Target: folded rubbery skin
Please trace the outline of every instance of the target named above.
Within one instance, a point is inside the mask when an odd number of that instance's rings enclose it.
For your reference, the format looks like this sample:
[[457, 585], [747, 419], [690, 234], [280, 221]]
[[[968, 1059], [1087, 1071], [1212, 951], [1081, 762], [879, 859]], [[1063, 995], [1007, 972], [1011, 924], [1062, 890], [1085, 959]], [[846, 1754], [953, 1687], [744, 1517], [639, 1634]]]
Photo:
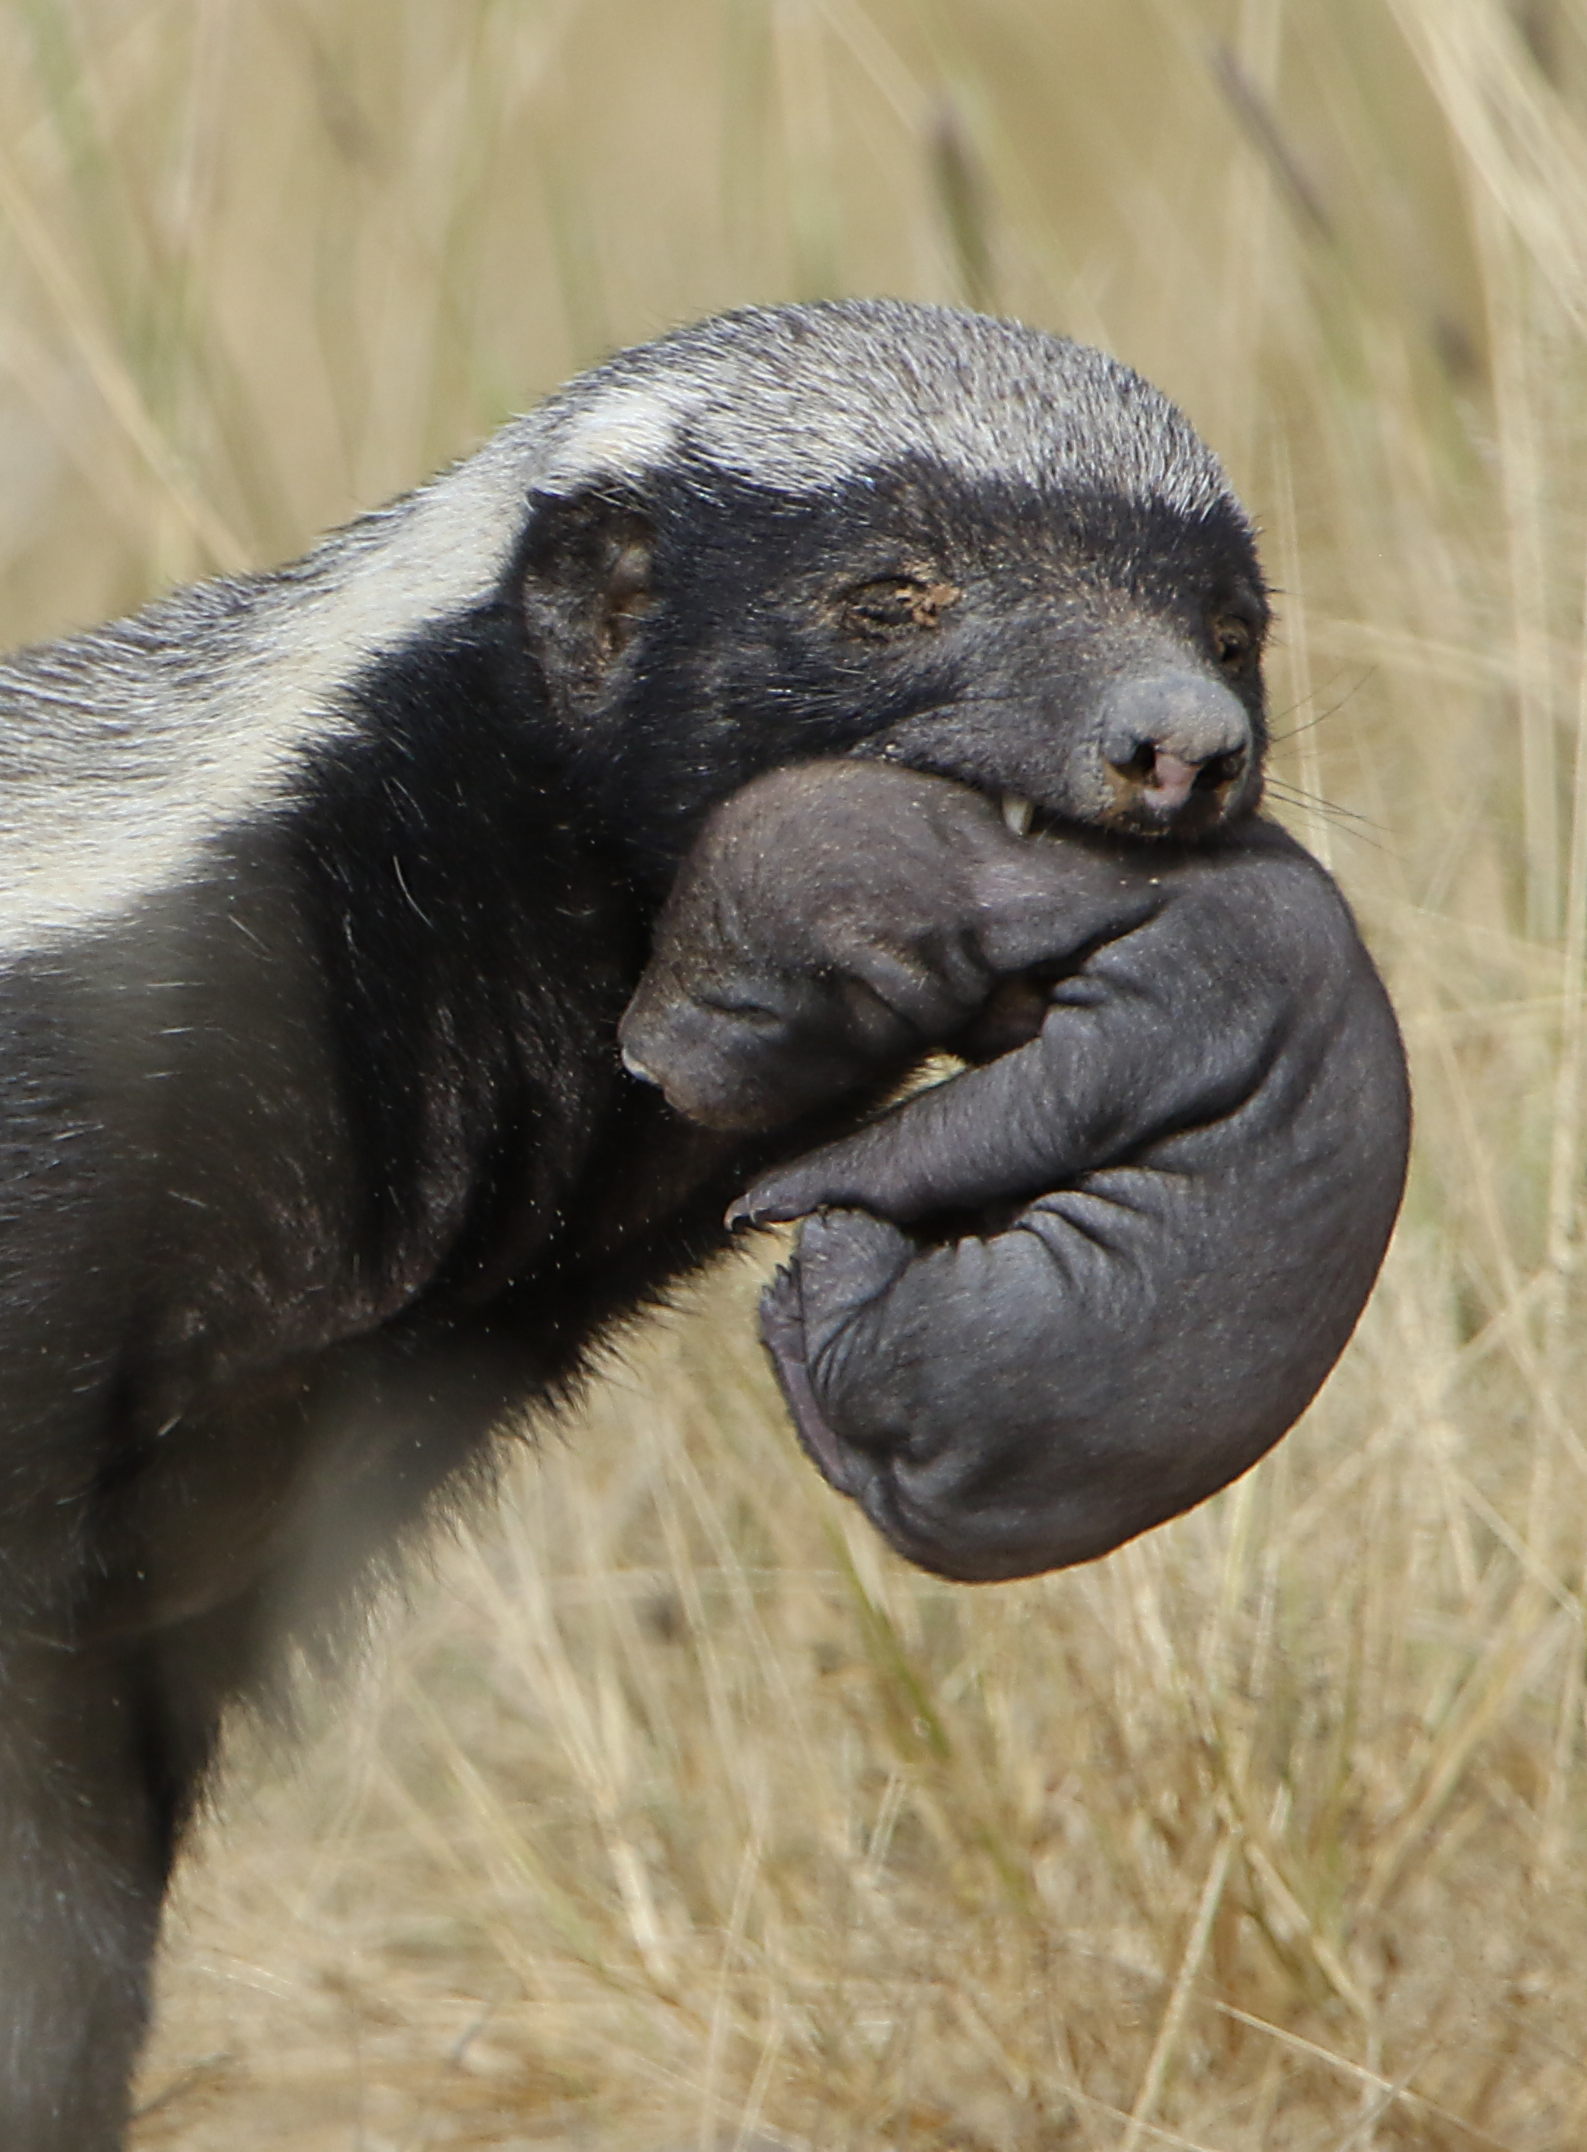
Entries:
[[[735, 1081], [764, 1115], [782, 1066], [797, 1093], [815, 1057], [828, 1073], [876, 1039], [883, 1005], [903, 1060], [966, 1031], [1012, 971], [1042, 975], [1040, 1029], [1010, 1051], [902, 1102], [858, 1131], [760, 1179], [735, 1208], [736, 1223], [808, 1220], [763, 1303], [762, 1329], [804, 1448], [830, 1483], [857, 1501], [899, 1552], [938, 1574], [974, 1581], [1021, 1576], [1092, 1559], [1197, 1503], [1250, 1467], [1303, 1412], [1348, 1340], [1375, 1280], [1400, 1201], [1409, 1135], [1409, 1095], [1396, 1020], [1343, 901], [1323, 869], [1278, 827], [1252, 818], [1207, 846], [1140, 845], [1087, 834], [1019, 840], [1000, 830], [986, 801], [932, 779], [874, 770], [826, 777], [801, 798], [797, 771], [750, 788], [734, 850], [785, 863], [775, 921], [756, 914], [752, 878], [702, 871], [663, 939], [672, 997], [692, 968], [720, 981], [731, 942], [738, 1006], [719, 1013], [720, 1053], [698, 1008], [674, 1032], [688, 1039], [689, 1078], [727, 1111]], [[778, 1016], [748, 1015], [750, 977], [777, 973], [791, 915], [807, 922], [840, 916], [800, 825], [814, 814], [830, 834], [839, 802], [843, 841], [862, 846], [873, 888], [859, 922], [864, 991], [855, 990], [854, 911], [844, 914], [846, 945], [807, 973], [801, 997], [778, 980]], [[998, 885], [1004, 897], [933, 931], [953, 961], [920, 966], [921, 914]], [[924, 814], [939, 833], [962, 827], [957, 875], [896, 834]], [[901, 919], [917, 966], [899, 962], [889, 923]], [[890, 905], [884, 888], [889, 858], [900, 874]]]

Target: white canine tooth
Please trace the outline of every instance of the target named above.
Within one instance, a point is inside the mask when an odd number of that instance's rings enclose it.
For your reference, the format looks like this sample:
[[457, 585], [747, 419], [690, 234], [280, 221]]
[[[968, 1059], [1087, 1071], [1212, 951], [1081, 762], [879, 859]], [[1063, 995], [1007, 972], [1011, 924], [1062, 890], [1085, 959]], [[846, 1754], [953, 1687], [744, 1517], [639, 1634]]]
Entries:
[[1027, 797], [1011, 792], [1005, 792], [1002, 797], [1001, 808], [1003, 820], [1010, 831], [1017, 836], [1024, 837], [1029, 833], [1034, 815], [1034, 805]]

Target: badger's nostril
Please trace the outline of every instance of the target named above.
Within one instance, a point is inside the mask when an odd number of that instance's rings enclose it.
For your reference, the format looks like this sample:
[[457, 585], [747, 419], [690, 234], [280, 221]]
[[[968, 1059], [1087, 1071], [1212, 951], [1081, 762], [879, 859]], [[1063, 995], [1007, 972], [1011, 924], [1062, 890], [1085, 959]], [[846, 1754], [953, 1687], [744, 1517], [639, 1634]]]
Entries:
[[1157, 742], [1149, 740], [1140, 740], [1133, 743], [1128, 751], [1122, 755], [1110, 753], [1108, 758], [1113, 767], [1122, 775], [1147, 782], [1151, 781], [1159, 750]]
[[1127, 755], [1109, 755], [1112, 766], [1154, 809], [1176, 811], [1195, 793], [1218, 792], [1239, 778], [1247, 758], [1243, 747], [1200, 757], [1184, 754], [1172, 746], [1156, 740], [1132, 741]]
[[1201, 765], [1195, 780], [1196, 789], [1209, 791], [1219, 789], [1236, 781], [1243, 772], [1246, 761], [1246, 752], [1242, 749], [1211, 756]]
[[1142, 796], [1154, 808], [1175, 811], [1183, 805], [1197, 785], [1203, 764], [1186, 758], [1158, 745], [1153, 756], [1150, 768], [1142, 782]]

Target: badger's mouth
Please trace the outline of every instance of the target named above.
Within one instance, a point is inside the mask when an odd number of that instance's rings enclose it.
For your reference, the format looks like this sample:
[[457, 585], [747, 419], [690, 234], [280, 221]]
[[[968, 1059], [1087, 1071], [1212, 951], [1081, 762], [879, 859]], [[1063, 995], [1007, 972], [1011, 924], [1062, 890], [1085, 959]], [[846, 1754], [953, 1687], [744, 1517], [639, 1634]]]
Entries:
[[[1161, 797], [1150, 785], [1120, 784], [1108, 809], [1097, 820], [1096, 826], [1133, 838], [1193, 840], [1204, 837], [1228, 821], [1238, 801], [1238, 812], [1256, 804], [1255, 798], [1245, 798], [1246, 758], [1242, 755], [1213, 761], [1194, 773], [1190, 782], [1175, 790], [1161, 787]], [[1075, 826], [1074, 819], [1041, 806], [1023, 793], [1002, 789], [991, 792], [1006, 827], [1015, 837], [1060, 833]]]

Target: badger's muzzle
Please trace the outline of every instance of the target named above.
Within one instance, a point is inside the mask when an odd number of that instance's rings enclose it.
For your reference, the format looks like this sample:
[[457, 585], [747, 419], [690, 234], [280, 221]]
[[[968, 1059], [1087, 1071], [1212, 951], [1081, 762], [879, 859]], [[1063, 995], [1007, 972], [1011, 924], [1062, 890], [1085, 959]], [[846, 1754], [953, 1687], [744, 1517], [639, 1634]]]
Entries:
[[1189, 834], [1223, 817], [1250, 773], [1256, 745], [1250, 716], [1241, 701], [1218, 680], [1187, 671], [1116, 682], [1105, 694], [1101, 711], [1100, 747], [1107, 779], [1114, 795], [1113, 822], [1144, 831]]

